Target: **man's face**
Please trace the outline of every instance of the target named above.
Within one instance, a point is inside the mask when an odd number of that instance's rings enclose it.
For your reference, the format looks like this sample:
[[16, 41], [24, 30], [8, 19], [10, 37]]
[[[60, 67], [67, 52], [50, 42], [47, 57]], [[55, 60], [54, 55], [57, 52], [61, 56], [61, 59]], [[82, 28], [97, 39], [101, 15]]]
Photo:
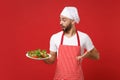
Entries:
[[61, 15], [60, 18], [60, 24], [64, 32], [67, 32], [71, 30], [72, 26], [72, 21], [74, 21], [70, 19]]

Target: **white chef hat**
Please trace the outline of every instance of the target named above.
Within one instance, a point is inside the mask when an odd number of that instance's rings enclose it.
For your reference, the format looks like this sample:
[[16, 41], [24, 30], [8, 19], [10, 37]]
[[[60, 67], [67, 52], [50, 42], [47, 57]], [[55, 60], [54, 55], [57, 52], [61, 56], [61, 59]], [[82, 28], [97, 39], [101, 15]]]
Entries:
[[80, 20], [77, 8], [75, 7], [70, 7], [72, 6], [68, 7], [65, 7], [63, 10], [60, 15], [62, 15], [69, 18], [73, 20], [77, 23], [81, 22], [80, 21]]

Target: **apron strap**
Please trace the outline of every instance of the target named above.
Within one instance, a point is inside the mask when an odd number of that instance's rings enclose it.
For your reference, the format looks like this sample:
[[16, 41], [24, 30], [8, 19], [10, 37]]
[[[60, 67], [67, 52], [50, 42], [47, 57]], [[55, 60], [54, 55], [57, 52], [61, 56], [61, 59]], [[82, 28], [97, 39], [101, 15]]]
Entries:
[[78, 33], [78, 31], [76, 31], [77, 35], [78, 46], [80, 46], [80, 39]]
[[[76, 32], [77, 36], [78, 46], [80, 46], [80, 40], [77, 29]], [[61, 44], [60, 42], [61, 46], [63, 44], [64, 32], [63, 33], [61, 39]]]
[[64, 31], [61, 38], [61, 42], [60, 45], [64, 44], [63, 43]]

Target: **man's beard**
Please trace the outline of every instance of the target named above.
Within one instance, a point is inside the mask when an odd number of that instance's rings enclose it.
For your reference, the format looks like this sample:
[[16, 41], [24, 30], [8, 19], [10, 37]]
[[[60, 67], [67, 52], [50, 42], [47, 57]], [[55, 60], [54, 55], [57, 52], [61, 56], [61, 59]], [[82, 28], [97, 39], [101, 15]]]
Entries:
[[[67, 33], [71, 30], [72, 26], [71, 22], [67, 27], [62, 30], [66, 33]], [[64, 27], [64, 26], [63, 25], [63, 27]]]

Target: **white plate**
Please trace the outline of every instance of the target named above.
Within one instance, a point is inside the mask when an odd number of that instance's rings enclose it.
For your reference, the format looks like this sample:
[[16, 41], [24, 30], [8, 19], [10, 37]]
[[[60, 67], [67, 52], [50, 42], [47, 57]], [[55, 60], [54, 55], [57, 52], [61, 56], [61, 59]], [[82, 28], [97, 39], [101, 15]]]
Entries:
[[31, 58], [29, 59], [39, 60], [43, 60], [48, 59], [52, 56], [49, 54], [48, 53], [49, 57], [45, 58], [35, 58], [28, 56], [28, 53], [26, 53], [26, 57]]

